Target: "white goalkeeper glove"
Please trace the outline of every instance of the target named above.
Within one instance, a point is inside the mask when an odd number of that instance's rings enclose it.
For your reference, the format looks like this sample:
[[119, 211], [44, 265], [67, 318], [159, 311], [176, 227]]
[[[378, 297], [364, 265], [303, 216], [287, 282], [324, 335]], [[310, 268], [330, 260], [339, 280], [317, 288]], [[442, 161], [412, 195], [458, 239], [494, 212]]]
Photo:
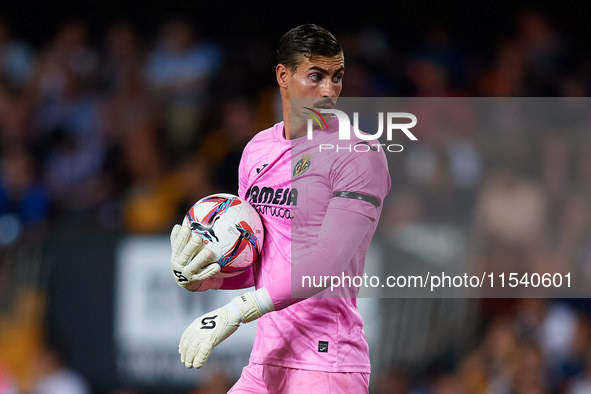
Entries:
[[245, 293], [232, 299], [231, 303], [199, 317], [183, 332], [179, 346], [181, 360], [187, 368], [198, 368], [202, 367], [215, 347], [238, 329], [240, 323], [247, 323], [257, 319], [266, 313], [275, 310], [272, 301], [266, 288], [262, 288], [255, 291]]
[[212, 253], [210, 249], [204, 248], [203, 240], [198, 236], [192, 236], [192, 232], [190, 228], [186, 226], [177, 225], [173, 227], [170, 238], [172, 251], [171, 260], [171, 268], [177, 283], [180, 286], [190, 291], [203, 291], [208, 289], [221, 287], [223, 279], [211, 277], [220, 271], [221, 267], [218, 263], [211, 263]]

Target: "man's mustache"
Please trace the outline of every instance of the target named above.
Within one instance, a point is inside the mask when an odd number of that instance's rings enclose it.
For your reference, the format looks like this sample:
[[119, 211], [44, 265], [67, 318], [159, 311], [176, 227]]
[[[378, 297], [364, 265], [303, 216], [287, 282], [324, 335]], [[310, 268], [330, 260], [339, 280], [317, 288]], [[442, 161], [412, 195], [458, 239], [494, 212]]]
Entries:
[[335, 108], [336, 104], [334, 101], [329, 98], [326, 98], [316, 103], [315, 102], [314, 107], [318, 108], [322, 108], [322, 107], [326, 108], [330, 107], [331, 108]]

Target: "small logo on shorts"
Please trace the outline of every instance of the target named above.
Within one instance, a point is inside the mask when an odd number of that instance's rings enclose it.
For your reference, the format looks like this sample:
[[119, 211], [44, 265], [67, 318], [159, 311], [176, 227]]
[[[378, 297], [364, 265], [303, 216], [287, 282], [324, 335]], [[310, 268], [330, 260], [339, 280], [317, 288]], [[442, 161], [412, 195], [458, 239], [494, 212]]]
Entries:
[[326, 341], [319, 341], [318, 344], [318, 352], [328, 353], [328, 342]]

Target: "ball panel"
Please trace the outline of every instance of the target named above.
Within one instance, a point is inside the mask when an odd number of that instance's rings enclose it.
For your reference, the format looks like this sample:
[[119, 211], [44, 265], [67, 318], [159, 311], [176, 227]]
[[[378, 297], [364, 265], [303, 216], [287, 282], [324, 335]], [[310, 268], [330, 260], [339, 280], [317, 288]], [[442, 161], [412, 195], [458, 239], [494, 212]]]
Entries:
[[258, 213], [246, 200], [234, 195], [223, 193], [218, 193], [204, 198], [195, 203], [189, 210], [184, 218], [183, 223], [191, 228], [193, 234], [203, 238], [205, 246], [213, 251], [213, 261], [221, 264], [222, 270], [214, 276], [222, 277], [228, 277], [237, 275], [249, 268], [257, 259], [260, 253], [264, 239], [264, 231], [262, 222]]

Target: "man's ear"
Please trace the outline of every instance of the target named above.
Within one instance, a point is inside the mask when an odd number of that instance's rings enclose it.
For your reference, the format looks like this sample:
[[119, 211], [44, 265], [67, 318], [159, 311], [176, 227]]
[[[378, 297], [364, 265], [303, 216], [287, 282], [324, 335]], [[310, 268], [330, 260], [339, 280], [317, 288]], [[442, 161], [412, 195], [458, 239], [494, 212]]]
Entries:
[[276, 67], [276, 77], [278, 84], [281, 88], [287, 88], [287, 81], [289, 70], [282, 64], [278, 64]]

